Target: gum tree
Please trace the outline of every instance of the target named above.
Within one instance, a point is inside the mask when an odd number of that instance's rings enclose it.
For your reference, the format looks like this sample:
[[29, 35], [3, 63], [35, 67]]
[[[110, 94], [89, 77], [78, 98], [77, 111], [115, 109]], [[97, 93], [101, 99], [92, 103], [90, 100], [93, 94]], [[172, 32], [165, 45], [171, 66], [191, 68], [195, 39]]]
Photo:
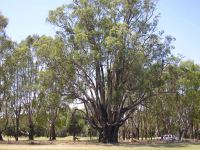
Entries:
[[67, 82], [70, 78], [67, 73], [69, 68], [66, 62], [66, 56], [63, 52], [63, 43], [61, 39], [55, 37], [55, 38], [44, 36], [37, 38], [39, 39], [34, 42], [34, 48], [36, 52], [38, 63], [38, 73], [39, 71], [38, 80], [39, 93], [38, 97], [39, 101], [38, 100], [39, 111], [45, 112], [41, 115], [45, 116], [48, 121], [49, 131], [49, 139], [52, 140], [56, 140], [56, 125], [58, 121], [61, 108], [65, 107], [68, 103], [66, 100], [66, 89], [65, 87], [68, 82]]
[[157, 94], [157, 87], [161, 85], [160, 77], [164, 68], [171, 49], [170, 43], [172, 39], [171, 37], [162, 38], [162, 33], [157, 31], [158, 16], [155, 13], [156, 2], [152, 0], [74, 0], [72, 4], [62, 6], [53, 11], [50, 11], [48, 21], [52, 24], [58, 27], [57, 35], [63, 40], [65, 48], [65, 54], [70, 58], [68, 62], [75, 73], [73, 80], [70, 80], [69, 92], [83, 103], [85, 107], [86, 118], [90, 125], [99, 132], [99, 141], [106, 143], [118, 143], [118, 130], [134, 111], [141, 107], [143, 103], [151, 97]]
[[10, 62], [10, 58], [12, 54], [13, 50], [13, 42], [8, 38], [6, 34], [5, 29], [8, 23], [8, 21], [6, 17], [4, 17], [0, 12], [0, 141], [3, 140], [2, 134], [6, 129], [8, 124], [9, 116], [9, 111], [10, 93], [11, 95], [10, 91], [12, 79], [12, 65]]
[[34, 140], [34, 116], [36, 108], [35, 109], [36, 97], [37, 99], [36, 95], [38, 94], [38, 90], [36, 88], [38, 76], [37, 75], [37, 61], [35, 54], [34, 49], [32, 45], [37, 38], [37, 36], [32, 36], [34, 37], [28, 36], [25, 40], [20, 43], [15, 51], [16, 54], [17, 52], [20, 56], [20, 58], [17, 54], [17, 58], [15, 58], [18, 64], [21, 64], [15, 67], [19, 69], [18, 73], [20, 73], [22, 79], [21, 80], [21, 85], [22, 83], [21, 90], [22, 95], [21, 98], [21, 103], [23, 111], [27, 114], [28, 130], [28, 134], [29, 140]]

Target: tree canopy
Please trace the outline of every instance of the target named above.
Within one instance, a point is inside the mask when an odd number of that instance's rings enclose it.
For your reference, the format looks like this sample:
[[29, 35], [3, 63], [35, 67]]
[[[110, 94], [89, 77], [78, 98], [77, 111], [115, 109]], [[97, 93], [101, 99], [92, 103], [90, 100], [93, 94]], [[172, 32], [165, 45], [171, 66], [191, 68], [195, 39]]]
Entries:
[[170, 55], [171, 46], [170, 44], [173, 39], [169, 36], [163, 39], [162, 33], [157, 31], [156, 27], [158, 22], [158, 17], [155, 13], [156, 1], [139, 0], [133, 1], [125, 0], [127, 1], [114, 0], [110, 1], [98, 0], [78, 0], [69, 5], [64, 5], [49, 13], [48, 21], [60, 28], [57, 34], [64, 41], [65, 47], [65, 51], [70, 58], [70, 62], [75, 72], [75, 79], [70, 81], [73, 92], [77, 99], [84, 103], [86, 113], [86, 117], [88, 121], [94, 128], [98, 130], [100, 135], [99, 140], [106, 143], [113, 143], [117, 142], [117, 136], [119, 127], [129, 118], [130, 114], [137, 110], [138, 106], [142, 104], [152, 96], [157, 95], [157, 89], [161, 83], [161, 76]]

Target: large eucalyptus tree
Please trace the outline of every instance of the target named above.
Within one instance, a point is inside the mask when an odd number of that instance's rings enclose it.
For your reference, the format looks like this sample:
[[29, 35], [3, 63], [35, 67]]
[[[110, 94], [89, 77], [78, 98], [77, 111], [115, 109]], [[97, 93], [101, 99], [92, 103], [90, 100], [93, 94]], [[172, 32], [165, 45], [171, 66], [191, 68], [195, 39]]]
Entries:
[[156, 89], [160, 84], [160, 77], [164, 68], [171, 49], [170, 43], [172, 39], [171, 37], [162, 38], [161, 33], [157, 29], [158, 17], [155, 13], [156, 5], [156, 1], [150, 0], [74, 0], [72, 4], [62, 6], [53, 11], [50, 11], [48, 21], [58, 27], [57, 36], [60, 36], [64, 42], [65, 52], [70, 58], [68, 62], [71, 66], [73, 72], [75, 72], [74, 80], [71, 80], [70, 92], [83, 103], [85, 107], [87, 120], [93, 128], [97, 129], [99, 133], [99, 141], [106, 143], [118, 143], [118, 132], [119, 128], [139, 106], [150, 97], [156, 94]]

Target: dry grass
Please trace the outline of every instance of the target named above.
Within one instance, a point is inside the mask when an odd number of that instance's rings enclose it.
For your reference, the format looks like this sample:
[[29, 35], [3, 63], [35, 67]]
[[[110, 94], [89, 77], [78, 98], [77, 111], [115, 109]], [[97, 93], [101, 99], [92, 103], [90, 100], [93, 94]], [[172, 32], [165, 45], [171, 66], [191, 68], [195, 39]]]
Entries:
[[118, 146], [110, 145], [100, 145], [88, 144], [90, 145], [84, 144], [66, 144], [48, 145], [16, 145], [12, 144], [12, 145], [3, 144], [1, 145], [0, 146], [0, 150], [198, 150], [200, 149], [200, 145], [189, 144], [171, 145], [143, 145], [122, 145]]
[[[59, 141], [73, 141], [73, 137], [72, 136], [69, 136], [65, 137], [58, 137], [56, 138], [58, 142]], [[47, 141], [50, 139], [47, 137], [35, 137], [34, 140], [39, 141]], [[79, 137], [77, 138], [81, 141], [90, 141], [90, 138], [88, 137]], [[7, 141], [15, 141], [14, 137], [4, 137], [4, 140]], [[28, 137], [19, 137], [19, 141], [27, 141], [28, 139]], [[93, 140], [97, 139], [97, 137], [92, 137], [92, 141]]]
[[0, 143], [0, 150], [200, 150], [200, 144], [196, 143], [167, 143], [155, 142], [151, 143], [145, 142], [135, 142], [134, 144], [126, 143], [122, 143], [118, 145], [114, 145], [108, 144], [110, 145], [101, 144], [89, 141], [88, 142], [89, 138], [80, 138], [80, 142], [77, 142], [73, 143], [72, 141], [72, 137], [61, 138], [57, 138], [57, 141], [48, 141], [48, 139], [44, 137], [40, 138], [35, 138], [35, 140], [31, 142], [26, 139], [28, 138], [20, 138], [20, 141], [16, 142], [12, 139], [8, 142], [4, 137], [5, 141]]

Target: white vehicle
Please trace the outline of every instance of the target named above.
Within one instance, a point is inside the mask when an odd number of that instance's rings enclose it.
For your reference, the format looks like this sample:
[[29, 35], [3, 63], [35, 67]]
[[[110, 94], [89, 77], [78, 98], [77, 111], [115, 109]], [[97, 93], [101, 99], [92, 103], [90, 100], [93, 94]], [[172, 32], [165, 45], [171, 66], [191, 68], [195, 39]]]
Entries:
[[163, 140], [166, 141], [176, 141], [177, 139], [177, 137], [171, 134], [165, 134], [167, 135], [163, 135]]

